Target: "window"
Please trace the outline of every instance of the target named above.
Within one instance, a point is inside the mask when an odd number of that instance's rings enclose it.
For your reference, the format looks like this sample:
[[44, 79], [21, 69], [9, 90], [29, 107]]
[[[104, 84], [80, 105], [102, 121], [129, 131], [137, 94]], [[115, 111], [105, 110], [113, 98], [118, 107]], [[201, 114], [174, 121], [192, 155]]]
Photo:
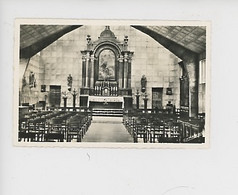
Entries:
[[199, 63], [199, 84], [206, 83], [206, 59], [202, 60], [200, 60]]

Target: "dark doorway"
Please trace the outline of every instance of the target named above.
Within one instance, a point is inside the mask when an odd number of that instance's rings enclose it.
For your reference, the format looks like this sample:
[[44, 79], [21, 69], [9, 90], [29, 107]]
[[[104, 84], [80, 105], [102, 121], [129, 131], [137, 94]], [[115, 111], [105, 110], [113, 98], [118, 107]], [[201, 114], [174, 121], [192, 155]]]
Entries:
[[50, 88], [49, 100], [50, 106], [54, 107], [58, 107], [60, 106], [61, 98], [61, 86], [51, 85]]
[[39, 107], [41, 107], [44, 111], [46, 106], [46, 101], [39, 101]]
[[155, 109], [157, 107], [158, 109], [162, 109], [163, 107], [163, 102], [162, 104], [163, 98], [163, 88], [152, 88], [152, 109]]

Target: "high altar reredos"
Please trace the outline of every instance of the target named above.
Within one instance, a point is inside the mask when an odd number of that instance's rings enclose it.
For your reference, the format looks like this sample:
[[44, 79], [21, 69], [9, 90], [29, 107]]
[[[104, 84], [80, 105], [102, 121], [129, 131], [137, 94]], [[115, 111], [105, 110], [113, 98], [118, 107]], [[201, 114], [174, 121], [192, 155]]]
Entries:
[[80, 89], [80, 106], [85, 107], [96, 108], [119, 109], [130, 109], [132, 105], [131, 72], [131, 65], [133, 52], [128, 51], [128, 38], [126, 35], [123, 42], [118, 41], [113, 32], [111, 31], [109, 26], [106, 26], [105, 30], [101, 34], [97, 41], [92, 42], [90, 35], [87, 36], [87, 49], [81, 52], [83, 57], [82, 58], [82, 86]]

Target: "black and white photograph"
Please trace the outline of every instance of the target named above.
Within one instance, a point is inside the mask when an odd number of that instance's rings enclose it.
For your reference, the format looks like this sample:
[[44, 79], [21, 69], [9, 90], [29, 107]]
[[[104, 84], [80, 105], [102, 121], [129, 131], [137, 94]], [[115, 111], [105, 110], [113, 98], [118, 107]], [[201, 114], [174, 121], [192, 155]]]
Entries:
[[237, 86], [238, 80], [237, 72], [238, 14], [238, 1], [199, 1], [133, 0], [129, 1], [63, 0], [52, 1], [0, 0], [0, 86], [1, 90], [0, 103], [1, 112], [0, 121], [0, 195], [118, 195], [234, 195], [238, 194], [238, 160], [237, 155], [238, 141], [238, 107], [236, 101], [238, 94]]
[[188, 147], [207, 147], [209, 143], [209, 79], [210, 64], [209, 60], [210, 50], [210, 23], [199, 21], [169, 21], [165, 22], [155, 21], [79, 20], [63, 20], [17, 19], [15, 23], [15, 43], [16, 47], [15, 72], [15, 111], [16, 117], [14, 135], [16, 145], [43, 146], [51, 145], [56, 146], [99, 146], [153, 147], [177, 148]]

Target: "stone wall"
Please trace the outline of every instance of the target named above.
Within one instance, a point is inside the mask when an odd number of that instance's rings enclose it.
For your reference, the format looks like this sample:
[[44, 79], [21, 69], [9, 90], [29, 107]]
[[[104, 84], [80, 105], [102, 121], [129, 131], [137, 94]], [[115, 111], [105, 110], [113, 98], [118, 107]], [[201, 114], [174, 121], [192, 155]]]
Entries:
[[198, 107], [199, 105], [198, 112], [201, 113], [205, 113], [206, 109], [205, 100], [206, 100], [205, 96], [206, 98], [206, 59], [203, 59], [199, 61], [199, 78], [198, 95]]
[[[148, 107], [151, 108], [152, 100], [152, 88], [163, 87], [163, 105], [164, 107], [169, 100], [179, 108], [179, 78], [181, 74], [180, 68], [178, 64], [180, 60], [174, 55], [147, 35], [129, 26], [110, 26], [111, 31], [113, 32], [119, 41], [123, 41], [125, 35], [128, 35], [129, 40], [128, 45], [128, 49], [134, 52], [132, 60], [131, 85], [133, 92], [133, 99], [137, 89], [140, 89], [140, 82], [142, 75], [145, 75], [147, 79]], [[40, 52], [40, 56], [35, 56], [30, 61], [31, 66], [27, 68], [34, 68], [33, 63], [39, 63], [38, 70], [39, 83], [46, 85], [46, 90], [49, 91], [49, 85], [60, 85], [62, 92], [67, 91], [67, 78], [70, 73], [73, 78], [73, 84], [72, 88], [78, 91], [82, 84], [82, 56], [81, 51], [86, 49], [86, 36], [91, 34], [92, 41], [97, 40], [100, 34], [105, 28], [105, 26], [83, 26], [65, 35]], [[44, 97], [43, 93], [40, 92], [39, 84], [34, 90], [38, 91], [34, 97], [35, 101]], [[173, 91], [173, 95], [166, 95], [166, 87], [171, 87]], [[72, 95], [68, 94], [69, 97], [68, 102], [68, 106], [72, 106]], [[143, 101], [140, 97], [140, 107], [143, 107]], [[79, 106], [79, 97], [75, 105]], [[23, 92], [26, 93], [26, 97], [30, 97], [28, 92]], [[63, 105], [63, 101], [61, 101], [61, 105]]]
[[[22, 59], [20, 60], [19, 69], [19, 80], [20, 102], [23, 103], [35, 104], [43, 99], [42, 95], [40, 91], [41, 89], [41, 85], [44, 81], [44, 68], [45, 67], [41, 66], [40, 59], [41, 58], [39, 53], [38, 53], [30, 59]], [[34, 74], [34, 81], [32, 85], [30, 82], [30, 78], [31, 74]], [[25, 81], [23, 81], [24, 79], [25, 77]]]

